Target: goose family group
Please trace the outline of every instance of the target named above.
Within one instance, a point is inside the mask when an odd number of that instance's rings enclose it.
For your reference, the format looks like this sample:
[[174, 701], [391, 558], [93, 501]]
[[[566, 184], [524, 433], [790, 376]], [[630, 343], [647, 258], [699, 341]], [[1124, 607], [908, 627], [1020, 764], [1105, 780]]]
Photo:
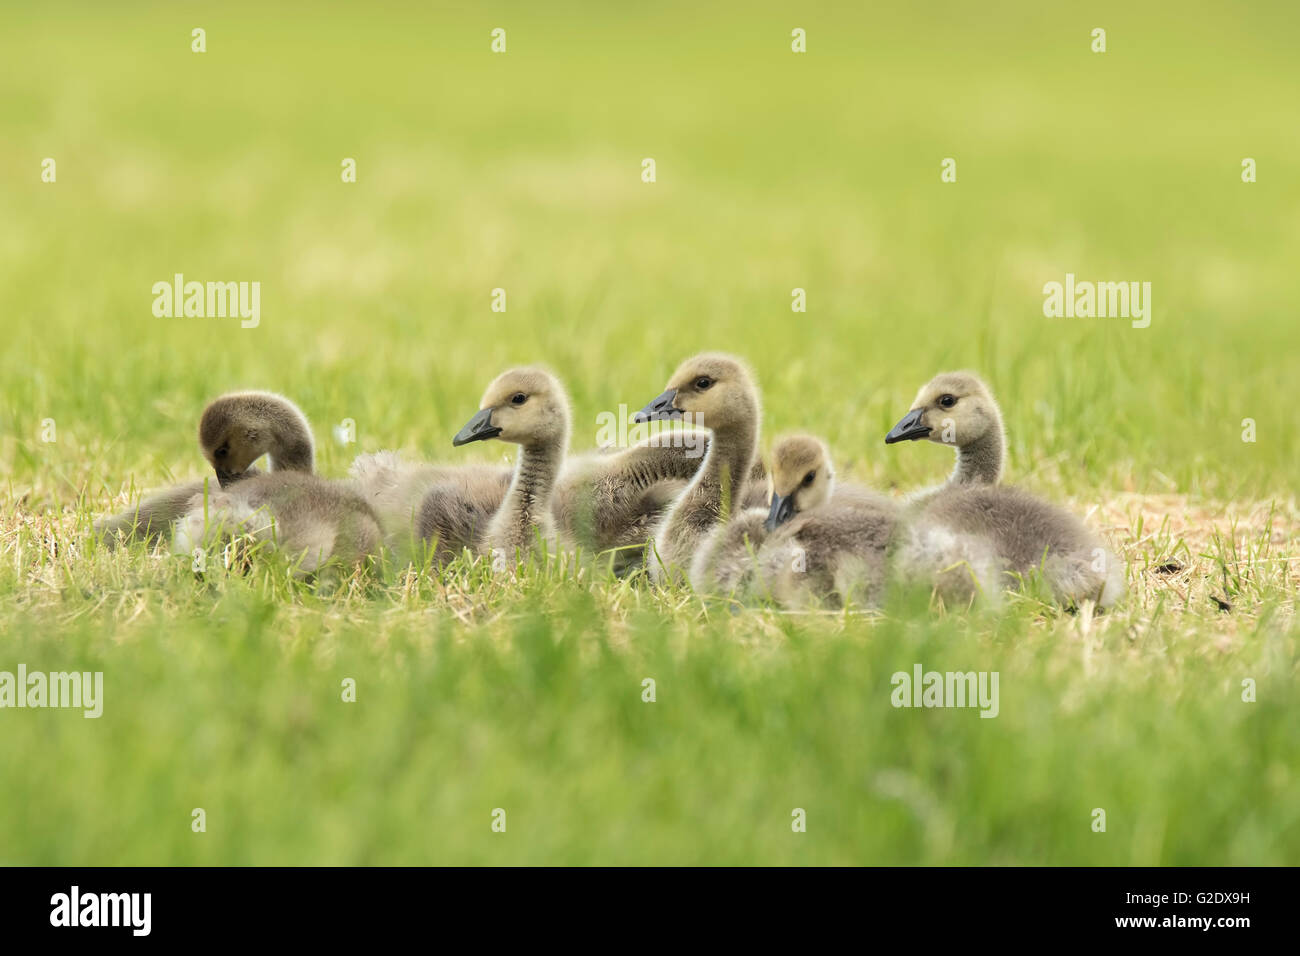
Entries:
[[453, 447], [490, 439], [519, 446], [515, 465], [409, 461], [392, 452], [362, 454], [343, 480], [318, 476], [309, 421], [291, 400], [270, 392], [227, 393], [208, 404], [198, 424], [199, 444], [218, 485], [202, 478], [146, 497], [131, 510], [95, 523], [96, 537], [111, 547], [127, 541], [164, 542], [180, 553], [246, 536], [285, 553], [302, 577], [389, 560], [441, 567], [465, 553], [491, 560], [494, 571], [513, 571], [519, 563], [559, 551], [598, 556], [620, 574], [644, 573], [653, 583], [688, 584], [698, 593], [793, 607], [876, 607], [893, 588], [919, 585], [949, 605], [993, 601], [1037, 575], [1060, 605], [1111, 605], [1124, 593], [1125, 567], [1102, 540], [1069, 511], [1001, 482], [1006, 448], [1001, 411], [987, 386], [973, 373], [942, 373], [924, 386], [884, 443], [926, 440], [955, 448], [957, 465], [945, 483], [899, 498], [836, 479], [829, 448], [817, 437], [800, 433], [778, 439], [765, 467], [759, 453], [762, 406], [755, 378], [745, 361], [723, 353], [701, 353], [681, 363], [659, 395], [634, 416], [637, 423], [687, 418], [696, 425], [686, 437], [669, 429], [628, 447], [570, 455], [571, 411], [565, 388], [553, 374], [539, 367], [511, 368], [489, 383], [476, 412], [451, 440]]

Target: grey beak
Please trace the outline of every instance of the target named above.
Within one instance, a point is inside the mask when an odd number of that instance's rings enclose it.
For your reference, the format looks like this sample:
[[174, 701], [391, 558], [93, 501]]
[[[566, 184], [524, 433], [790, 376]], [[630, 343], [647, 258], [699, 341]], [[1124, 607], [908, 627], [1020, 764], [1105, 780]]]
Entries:
[[933, 429], [921, 423], [925, 410], [920, 408], [912, 410], [889, 431], [885, 438], [885, 443], [890, 444], [907, 440], [915, 440], [929, 435]]
[[669, 388], [633, 416], [633, 422], [638, 423], [682, 417], [682, 411], [674, 406], [677, 395], [677, 389]]
[[475, 441], [489, 439], [495, 437], [501, 433], [501, 428], [491, 425], [491, 418], [494, 408], [485, 408], [476, 413], [469, 421], [456, 435], [453, 439], [453, 446], [460, 446]]
[[771, 499], [771, 509], [768, 517], [765, 522], [765, 528], [769, 533], [793, 517], [795, 513], [793, 495], [782, 497], [774, 492]]

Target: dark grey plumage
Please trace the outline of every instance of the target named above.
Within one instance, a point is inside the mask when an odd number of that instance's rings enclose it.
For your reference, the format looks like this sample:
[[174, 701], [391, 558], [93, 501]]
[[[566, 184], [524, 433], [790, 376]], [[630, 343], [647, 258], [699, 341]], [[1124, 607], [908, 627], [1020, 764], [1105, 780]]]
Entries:
[[785, 607], [801, 608], [812, 607], [875, 606], [881, 602], [889, 579], [889, 550], [901, 522], [902, 509], [894, 500], [857, 490], [833, 496], [826, 504], [794, 518], [769, 535], [759, 555], [759, 580], [765, 593]]
[[431, 547], [436, 564], [444, 564], [468, 547], [473, 550], [487, 524], [504, 499], [512, 474], [511, 466], [486, 464], [446, 465], [406, 462], [395, 452], [383, 451], [357, 456], [350, 469], [350, 477], [359, 494], [372, 506], [384, 531], [385, 544], [402, 564], [423, 556], [423, 549]]
[[492, 466], [465, 466], [428, 487], [422, 495], [415, 524], [415, 533], [419, 542], [434, 549], [433, 558], [439, 566], [459, 555], [466, 547], [474, 551], [483, 539], [489, 524], [506, 497], [512, 478], [512, 472]]
[[1091, 599], [1103, 607], [1113, 605], [1125, 592], [1125, 567], [1102, 539], [1071, 514], [1024, 491], [1004, 486], [949, 489], [924, 501], [912, 518], [913, 531], [899, 552], [899, 572], [907, 576], [949, 575], [951, 594], [962, 596], [956, 580], [951, 577], [951, 568], [964, 563], [968, 570], [966, 577], [995, 599], [999, 590], [1015, 588], [1023, 577], [1040, 572], [1055, 601], [1072, 606]]
[[622, 573], [642, 563], [645, 546], [668, 507], [698, 471], [707, 447], [707, 436], [702, 433], [678, 434], [658, 434], [626, 449], [598, 452], [573, 459], [565, 467], [552, 503], [554, 518], [568, 538], [590, 553], [610, 555], [614, 571]]
[[[93, 526], [95, 534], [111, 549], [129, 541], [144, 541], [153, 545], [170, 537], [173, 523], [185, 514], [192, 499], [204, 491], [204, 482], [199, 480], [172, 487], [145, 497], [131, 510], [97, 520]], [[219, 487], [214, 479], [210, 484], [214, 490]]]
[[700, 547], [692, 569], [691, 581], [697, 591], [730, 594], [744, 599], [762, 595], [791, 606], [877, 603], [886, 582], [887, 551], [900, 515], [896, 502], [859, 486], [838, 484], [826, 444], [813, 436], [799, 434], [781, 437], [773, 447], [771, 479], [772, 496], [769, 509], [749, 509], [712, 533]]

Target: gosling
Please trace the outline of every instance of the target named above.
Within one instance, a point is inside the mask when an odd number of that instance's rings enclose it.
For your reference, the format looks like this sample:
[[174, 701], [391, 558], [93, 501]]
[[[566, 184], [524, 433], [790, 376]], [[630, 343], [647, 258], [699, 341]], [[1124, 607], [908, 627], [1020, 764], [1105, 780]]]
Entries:
[[520, 454], [505, 498], [481, 533], [473, 528], [475, 549], [498, 558], [517, 559], [537, 547], [549, 550], [557, 540], [556, 524], [551, 512], [551, 503], [569, 439], [571, 414], [567, 395], [558, 380], [542, 368], [528, 367], [505, 371], [488, 386], [480, 403], [480, 409], [453, 438], [454, 447], [494, 438], [520, 445]]
[[[297, 405], [282, 395], [260, 391], [226, 393], [211, 402], [201, 415], [198, 432], [200, 448], [223, 488], [239, 480], [260, 474], [253, 462], [267, 454], [271, 470], [310, 473], [314, 470], [314, 444], [309, 423]], [[175, 523], [187, 513], [191, 500], [205, 490], [204, 480], [188, 482], [144, 498], [135, 509], [96, 522], [94, 529], [110, 548], [122, 542], [142, 539], [154, 544], [168, 537]]]
[[874, 606], [881, 602], [889, 579], [890, 548], [902, 520], [902, 508], [896, 501], [862, 487], [836, 484], [830, 453], [823, 442], [810, 436], [796, 436], [779, 444], [773, 455], [773, 498], [766, 523], [767, 537], [758, 553], [757, 570], [761, 591], [788, 608]]
[[748, 506], [728, 522], [713, 529], [702, 543], [692, 563], [690, 581], [697, 592], [744, 596], [751, 592], [758, 553], [768, 534], [795, 514], [823, 505], [835, 491], [835, 478], [823, 445], [818, 439], [805, 435], [794, 435], [779, 439], [773, 449], [772, 492], [768, 506]]
[[912, 409], [886, 436], [886, 444], [923, 438], [956, 447], [957, 464], [947, 484], [913, 497], [914, 507], [906, 541], [901, 542], [897, 562], [902, 575], [923, 578], [963, 565], [974, 588], [995, 598], [1000, 590], [1013, 588], [1028, 576], [1040, 570], [1055, 601], [1070, 607], [1091, 599], [1102, 607], [1112, 606], [1124, 593], [1126, 568], [1100, 538], [1069, 513], [1020, 490], [999, 486], [1006, 446], [1001, 412], [988, 387], [971, 373], [943, 373], [922, 388]]
[[665, 391], [636, 414], [634, 421], [641, 422], [678, 418], [689, 412], [713, 433], [700, 469], [672, 502], [658, 523], [647, 563], [650, 576], [656, 582], [679, 581], [687, 577], [697, 549], [713, 528], [727, 521], [733, 505], [745, 501], [746, 486], [755, 463], [761, 416], [761, 403], [752, 373], [740, 359], [721, 353], [704, 353], [684, 361], [669, 379]]

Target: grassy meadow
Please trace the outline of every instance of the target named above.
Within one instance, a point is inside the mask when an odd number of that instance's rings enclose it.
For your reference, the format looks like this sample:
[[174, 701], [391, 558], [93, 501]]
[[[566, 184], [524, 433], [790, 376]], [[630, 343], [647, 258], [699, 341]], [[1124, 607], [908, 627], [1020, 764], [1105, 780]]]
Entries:
[[[1300, 864], [1300, 750], [1296, 384], [1300, 381], [1300, 128], [1295, 121], [1299, 11], [1293, 4], [1138, 3], [837, 4], [47, 3], [6, 9], [0, 43], [0, 669], [103, 671], [104, 712], [0, 709], [0, 864]], [[574, 404], [574, 450], [595, 445], [600, 413], [642, 407], [683, 357], [708, 348], [744, 355], [764, 390], [763, 448], [782, 432], [809, 430], [828, 440], [841, 476], [900, 494], [946, 476], [952, 456], [927, 443], [885, 447], [883, 436], [934, 372], [970, 367], [989, 380], [1007, 417], [1009, 481], [1069, 507], [1102, 532], [1129, 564], [1129, 597], [1109, 614], [1069, 613], [1024, 596], [999, 611], [940, 611], [910, 597], [873, 613], [803, 614], [729, 606], [580, 565], [533, 567], [508, 581], [468, 562], [443, 575], [393, 567], [327, 596], [293, 580], [271, 559], [240, 575], [140, 546], [111, 553], [89, 540], [90, 523], [147, 490], [204, 474], [194, 429], [206, 399], [237, 387], [291, 395], [313, 421], [321, 473], [341, 478], [357, 453], [393, 447], [419, 460], [488, 461], [514, 449], [497, 443], [450, 447], [488, 381], [511, 364], [543, 362], [564, 379]], [[920, 663], [928, 670], [999, 672], [1000, 714], [892, 707], [890, 675]], [[261, 282], [261, 321], [153, 316], [151, 287], [179, 272], [188, 279]], [[1151, 282], [1152, 320], [1044, 317], [1043, 286], [1070, 273], [1081, 280]], [[806, 29], [807, 53], [791, 52], [792, 29]], [[355, 443], [333, 434], [351, 418]]]

